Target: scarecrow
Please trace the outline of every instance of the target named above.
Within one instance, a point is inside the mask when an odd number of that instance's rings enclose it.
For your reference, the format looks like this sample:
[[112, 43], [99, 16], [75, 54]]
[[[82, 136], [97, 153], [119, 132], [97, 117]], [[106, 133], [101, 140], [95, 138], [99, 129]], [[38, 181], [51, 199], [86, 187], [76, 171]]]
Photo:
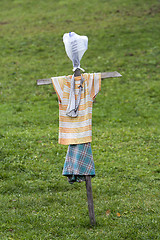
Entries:
[[50, 79], [41, 79], [37, 80], [37, 85], [52, 84], [57, 94], [59, 103], [59, 143], [65, 145], [69, 145], [63, 169], [63, 175], [68, 177], [69, 183], [80, 182], [85, 181], [87, 193], [90, 221], [93, 226], [96, 223], [95, 218], [92, 193], [91, 178], [95, 176], [95, 167], [93, 159], [91, 147], [92, 137], [92, 110], [93, 102], [101, 87], [101, 79], [113, 77], [121, 77], [122, 75], [117, 72], [90, 73], [85, 73], [81, 74], [80, 70], [84, 72], [84, 69], [80, 67], [80, 61], [88, 47], [88, 38], [85, 36], [81, 36], [73, 32], [63, 34], [63, 40], [66, 52], [73, 64], [73, 68], [74, 74], [67, 76], [53, 77]]
[[86, 180], [86, 176], [95, 177], [95, 167], [91, 148], [92, 134], [92, 111], [93, 101], [96, 96], [100, 90], [101, 86], [101, 73], [96, 73], [88, 74], [90, 73], [79, 74], [81, 69], [84, 73], [84, 69], [80, 67], [80, 61], [88, 47], [88, 38], [85, 36], [81, 36], [73, 32], [68, 33], [64, 33], [63, 40], [65, 47], [66, 52], [73, 64], [73, 69], [74, 73], [73, 75], [58, 77], [51, 77], [53, 85], [58, 97], [59, 105], [59, 144], [69, 145], [64, 165], [63, 171], [63, 175], [68, 177], [69, 183], [80, 182]]

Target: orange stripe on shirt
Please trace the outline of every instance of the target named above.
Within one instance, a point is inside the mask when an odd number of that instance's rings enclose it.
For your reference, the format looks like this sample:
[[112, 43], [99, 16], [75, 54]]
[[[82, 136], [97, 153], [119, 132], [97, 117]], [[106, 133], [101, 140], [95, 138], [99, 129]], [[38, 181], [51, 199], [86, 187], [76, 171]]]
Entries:
[[69, 128], [59, 127], [59, 131], [61, 132], [62, 131], [65, 133], [74, 133], [87, 131], [92, 130], [92, 126], [90, 125], [88, 125], [88, 126], [76, 128]]
[[92, 136], [88, 136], [90, 137], [76, 138], [77, 139], [72, 138], [70, 139], [59, 138], [59, 142], [58, 140], [59, 143], [64, 145], [75, 144], [79, 144], [83, 143], [92, 142]]
[[87, 113], [87, 114], [83, 116], [79, 116], [75, 118], [70, 117], [66, 116], [59, 116], [59, 121], [64, 122], [80, 122], [90, 119], [92, 119], [92, 114], [91, 113]]
[[[86, 104], [80, 105], [79, 106], [79, 111], [84, 110], [85, 110], [89, 107], [92, 107], [93, 103], [92, 101], [88, 101]], [[68, 105], [64, 105], [60, 104], [59, 106], [59, 110], [67, 110]]]

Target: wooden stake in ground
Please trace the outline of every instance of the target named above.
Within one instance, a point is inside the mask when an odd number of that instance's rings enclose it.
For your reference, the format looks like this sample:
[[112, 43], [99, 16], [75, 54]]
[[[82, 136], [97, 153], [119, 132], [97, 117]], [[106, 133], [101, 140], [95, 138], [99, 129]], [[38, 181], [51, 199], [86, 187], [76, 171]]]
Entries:
[[88, 206], [90, 221], [91, 225], [95, 225], [96, 223], [94, 209], [93, 199], [92, 192], [91, 177], [92, 176], [86, 176], [86, 186], [87, 196], [88, 202]]
[[[88, 206], [90, 221], [91, 225], [95, 225], [96, 223], [94, 209], [93, 199], [92, 190], [91, 180], [91, 176], [86, 176], [85, 178], [86, 184], [87, 198], [88, 202]], [[116, 72], [105, 72], [101, 73], [101, 79], [109, 78], [114, 77], [119, 77], [123, 76], [119, 73], [115, 71]], [[49, 77], [49, 79], [41, 79], [37, 80], [37, 85], [41, 85], [52, 84], [52, 81]], [[76, 71], [74, 73], [75, 78], [76, 76], [80, 76], [81, 74], [79, 69], [76, 69]]]

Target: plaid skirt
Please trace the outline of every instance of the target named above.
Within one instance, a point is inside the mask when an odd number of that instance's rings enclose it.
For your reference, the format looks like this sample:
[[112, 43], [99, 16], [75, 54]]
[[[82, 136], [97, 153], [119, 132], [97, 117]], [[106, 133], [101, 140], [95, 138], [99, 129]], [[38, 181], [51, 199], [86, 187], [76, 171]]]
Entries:
[[88, 143], [69, 145], [66, 157], [62, 174], [65, 176], [67, 176], [70, 183], [76, 182], [80, 182], [85, 180], [85, 175], [89, 175], [93, 177], [95, 176], [95, 167], [94, 163], [93, 158], [91, 147], [91, 143], [90, 142]]

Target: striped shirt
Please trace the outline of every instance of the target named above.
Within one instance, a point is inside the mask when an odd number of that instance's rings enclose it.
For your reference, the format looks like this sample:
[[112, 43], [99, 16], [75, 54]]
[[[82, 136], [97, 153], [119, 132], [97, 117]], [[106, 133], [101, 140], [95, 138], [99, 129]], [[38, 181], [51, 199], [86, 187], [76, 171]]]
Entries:
[[[84, 77], [83, 88], [81, 94], [81, 99], [78, 111], [78, 115], [75, 119], [66, 115], [67, 106], [69, 101], [70, 87], [72, 75], [67, 76], [55, 77], [51, 78], [53, 85], [58, 97], [59, 103], [59, 143], [64, 145], [75, 144], [87, 143], [92, 141], [92, 109], [93, 101], [95, 97], [101, 89], [101, 73], [94, 73], [90, 74], [86, 73], [81, 75]], [[81, 77], [75, 77], [75, 95], [76, 99], [77, 99]]]

